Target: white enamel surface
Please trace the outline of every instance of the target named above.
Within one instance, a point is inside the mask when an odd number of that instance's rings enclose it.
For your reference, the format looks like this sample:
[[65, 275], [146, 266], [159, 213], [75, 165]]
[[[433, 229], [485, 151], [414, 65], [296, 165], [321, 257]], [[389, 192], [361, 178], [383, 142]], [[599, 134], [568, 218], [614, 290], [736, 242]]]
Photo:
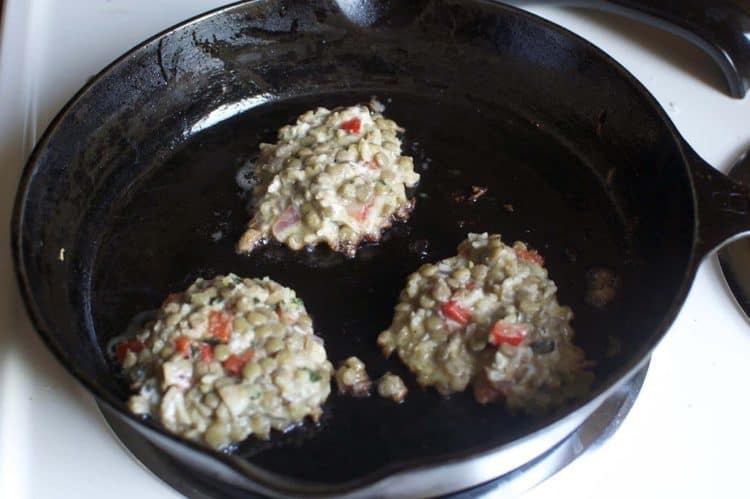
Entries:
[[[8, 239], [10, 210], [20, 168], [34, 141], [64, 102], [92, 75], [137, 42], [183, 19], [224, 3], [213, 0], [5, 0], [0, 58], [0, 189], [1, 209], [0, 271], [7, 278], [1, 289], [0, 323], [0, 497], [22, 499], [56, 497], [127, 499], [180, 497], [134, 461], [109, 432], [90, 397], [65, 373], [34, 334], [21, 307], [12, 272]], [[750, 327], [731, 299], [713, 258], [702, 265], [688, 300], [670, 333], [657, 350], [641, 395], [628, 418], [610, 441], [527, 494], [523, 499], [669, 497], [694, 498], [717, 497], [747, 497], [746, 454], [750, 439], [746, 421], [750, 403], [745, 384], [750, 377]], [[737, 154], [750, 145], [750, 98], [739, 102], [724, 95], [722, 78], [707, 57], [683, 42], [654, 30], [609, 16], [576, 10], [540, 6], [529, 9], [569, 28], [604, 49], [637, 76], [657, 98], [690, 144], [707, 160], [726, 172]]]

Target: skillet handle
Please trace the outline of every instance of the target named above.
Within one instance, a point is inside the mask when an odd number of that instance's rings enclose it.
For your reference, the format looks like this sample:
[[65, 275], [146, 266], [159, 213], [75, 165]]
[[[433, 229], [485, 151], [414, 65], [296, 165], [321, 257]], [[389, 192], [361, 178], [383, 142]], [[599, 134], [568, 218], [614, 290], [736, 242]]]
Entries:
[[750, 235], [750, 189], [744, 185], [734, 181], [711, 166], [693, 150], [685, 144], [685, 149], [689, 164], [695, 190], [696, 208], [696, 227], [697, 231], [696, 246], [697, 256], [701, 259], [724, 244], [739, 238]]
[[750, 88], [750, 12], [732, 0], [544, 0], [520, 0], [507, 2], [518, 6], [545, 3], [567, 5], [602, 10], [625, 16], [670, 32], [687, 40], [708, 54], [718, 65], [723, 73], [731, 96], [737, 98], [743, 98]]

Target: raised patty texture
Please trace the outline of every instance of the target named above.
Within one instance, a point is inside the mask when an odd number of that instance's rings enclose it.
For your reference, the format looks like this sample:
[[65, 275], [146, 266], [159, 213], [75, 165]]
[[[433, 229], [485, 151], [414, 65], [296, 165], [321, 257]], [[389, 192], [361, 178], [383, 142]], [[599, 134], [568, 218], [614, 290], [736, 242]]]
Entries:
[[134, 337], [117, 345], [115, 352], [134, 393], [127, 403], [132, 412], [154, 418], [175, 434], [220, 449], [253, 435], [266, 439], [272, 429], [285, 430], [300, 423], [307, 417], [317, 420], [322, 412], [321, 406], [329, 395], [332, 370], [322, 340], [314, 334], [312, 321], [303, 304], [294, 291], [269, 279], [244, 279], [231, 274], [207, 280], [198, 278], [185, 292], [168, 296], [154, 318], [140, 329]]
[[[413, 200], [407, 199], [406, 188], [415, 186], [419, 179], [411, 157], [402, 155], [402, 144], [398, 135], [403, 129], [368, 106], [357, 105], [331, 110], [321, 107], [300, 115], [294, 124], [284, 126], [279, 130], [276, 144], [260, 144], [260, 155], [255, 165], [251, 207], [254, 213], [237, 246], [238, 252], [248, 252], [269, 239], [279, 241], [294, 250], [325, 243], [334, 250], [353, 256], [362, 240], [374, 241], [379, 239], [383, 230], [391, 225], [394, 220], [407, 218], [413, 207]], [[377, 103], [370, 106], [380, 109]]]
[[583, 351], [573, 344], [572, 310], [557, 303], [555, 283], [549, 278], [541, 256], [520, 241], [511, 246], [503, 244], [500, 235], [472, 234], [458, 246], [458, 255], [432, 264], [426, 264], [410, 276], [397, 304], [391, 326], [379, 335], [378, 342], [387, 356], [395, 352], [416, 376], [422, 386], [432, 386], [445, 395], [465, 390], [472, 382], [476, 399], [481, 403], [503, 401], [510, 410], [544, 410], [560, 404], [586, 391], [592, 380], [592, 375], [584, 369], [587, 363]]

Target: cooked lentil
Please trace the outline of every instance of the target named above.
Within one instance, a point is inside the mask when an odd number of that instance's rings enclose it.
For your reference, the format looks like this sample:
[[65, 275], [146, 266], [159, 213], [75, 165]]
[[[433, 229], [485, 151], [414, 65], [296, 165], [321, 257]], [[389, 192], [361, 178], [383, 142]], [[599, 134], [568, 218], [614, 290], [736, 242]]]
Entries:
[[253, 435], [267, 439], [272, 428], [282, 431], [302, 422], [307, 415], [316, 421], [322, 413], [321, 406], [329, 395], [332, 366], [328, 361], [322, 339], [314, 334], [311, 319], [295, 292], [269, 279], [245, 279], [232, 274], [207, 280], [199, 278], [183, 293], [169, 295], [152, 321], [144, 325], [134, 337], [117, 345], [117, 358], [134, 393], [129, 399], [128, 406], [133, 413], [153, 417], [175, 434], [220, 449]]
[[366, 371], [365, 364], [358, 358], [353, 356], [348, 358], [343, 362], [335, 373], [335, 377], [339, 392], [343, 394], [350, 394], [358, 397], [369, 396], [372, 383]]
[[387, 357], [395, 351], [416, 376], [421, 386], [434, 386], [442, 395], [462, 391], [473, 382], [475, 398], [482, 403], [502, 400], [510, 410], [524, 409], [529, 411], [544, 410], [577, 396], [588, 389], [594, 376], [585, 370], [584, 352], [573, 344], [572, 310], [557, 303], [555, 283], [549, 278], [541, 256], [521, 242], [516, 242], [512, 247], [504, 244], [499, 235], [471, 234], [458, 246], [458, 255], [433, 264], [427, 264], [408, 277], [390, 327], [379, 335], [378, 342]]
[[401, 155], [401, 141], [397, 135], [404, 130], [380, 113], [362, 105], [331, 110], [321, 107], [298, 116], [295, 124], [283, 126], [278, 132], [278, 141], [274, 144], [260, 143], [260, 154], [254, 173], [256, 180], [252, 198], [253, 217], [237, 246], [238, 252], [249, 252], [268, 239], [274, 239], [295, 250], [326, 243], [333, 249], [353, 256], [362, 240], [378, 241], [383, 229], [389, 227], [394, 219], [406, 219], [413, 208], [413, 201], [406, 198], [406, 188], [415, 186], [419, 179], [411, 157]]
[[389, 398], [398, 403], [403, 402], [408, 392], [408, 390], [403, 381], [399, 376], [387, 371], [379, 380], [377, 388], [379, 395], [384, 398]]

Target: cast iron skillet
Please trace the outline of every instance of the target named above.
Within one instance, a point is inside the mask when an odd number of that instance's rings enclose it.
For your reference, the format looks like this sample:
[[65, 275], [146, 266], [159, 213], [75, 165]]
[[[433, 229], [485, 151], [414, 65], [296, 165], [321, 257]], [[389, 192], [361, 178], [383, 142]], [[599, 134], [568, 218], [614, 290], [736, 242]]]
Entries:
[[[573, 34], [519, 10], [480, 1], [257, 1], [227, 7], [165, 32], [122, 57], [82, 90], [56, 118], [30, 158], [19, 187], [13, 224], [13, 247], [20, 286], [33, 324], [62, 363], [103, 403], [190, 469], [222, 486], [268, 494], [421, 495], [440, 493], [486, 481], [528, 461], [562, 439], [646, 361], [680, 309], [699, 262], [720, 243], [750, 231], [747, 192], [711, 168], [691, 150], [647, 91], [609, 57]], [[364, 359], [375, 378], [389, 368], [413, 380], [396, 360], [383, 361], [374, 340], [387, 325], [404, 278], [422, 263], [454, 255], [456, 245], [471, 231], [500, 232], [507, 241], [526, 240], [543, 254], [562, 303], [573, 306], [578, 342], [596, 362], [597, 382], [590, 397], [546, 417], [511, 416], [498, 407], [479, 407], [468, 394], [447, 399], [414, 386], [402, 407], [377, 397], [360, 400], [331, 395], [321, 427], [308, 426], [264, 442], [249, 440], [231, 454], [217, 454], [165, 433], [155, 424], [133, 418], [122, 404], [127, 394], [104, 347], [140, 311], [155, 308], [168, 292], [184, 289], [193, 279], [231, 271], [244, 276], [269, 276], [296, 289], [304, 299], [334, 364], [353, 353]], [[307, 108], [361, 103], [374, 94], [387, 104], [387, 113], [406, 128], [405, 143], [422, 175], [412, 219], [389, 230], [380, 245], [364, 246], [352, 260], [322, 249], [296, 254], [273, 244], [245, 257], [232, 249], [248, 217], [234, 174], [279, 127]], [[584, 303], [586, 274], [597, 267], [614, 271], [620, 283], [616, 300], [602, 310]], [[466, 193], [473, 184], [488, 187], [488, 194], [474, 204], [456, 203], [454, 193]]]

